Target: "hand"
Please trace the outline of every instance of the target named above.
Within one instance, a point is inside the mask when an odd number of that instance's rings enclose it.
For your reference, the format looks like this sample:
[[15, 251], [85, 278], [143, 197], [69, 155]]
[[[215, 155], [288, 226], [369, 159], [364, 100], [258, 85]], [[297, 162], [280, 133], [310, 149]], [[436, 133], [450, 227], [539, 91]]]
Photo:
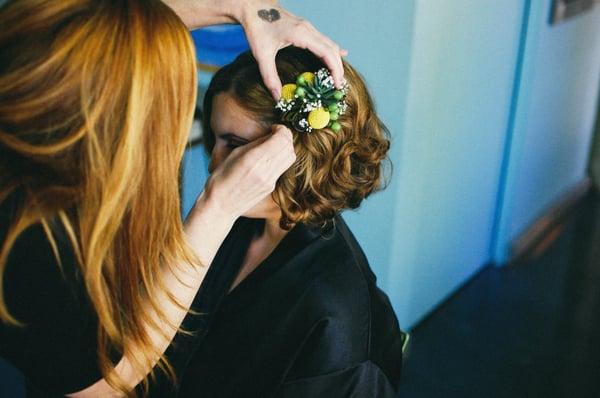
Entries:
[[272, 129], [272, 134], [235, 149], [212, 173], [205, 187], [205, 193], [210, 202], [223, 214], [227, 217], [237, 218], [252, 208], [272, 192], [278, 179], [294, 162], [296, 158], [294, 151], [292, 133], [288, 128], [282, 125], [275, 125]]
[[334, 42], [326, 36], [317, 31], [312, 24], [288, 12], [273, 1], [261, 0], [244, 2], [238, 14], [233, 15], [243, 26], [253, 54], [258, 62], [261, 74], [266, 86], [272, 94], [275, 100], [279, 100], [282, 86], [276, 70], [275, 57], [279, 50], [290, 45], [307, 49], [322, 59], [330, 70], [337, 88], [341, 88], [343, 84], [343, 66], [341, 57], [347, 55], [347, 51], [342, 49]]
[[343, 84], [343, 67], [341, 57], [347, 55], [347, 51], [342, 49], [333, 41], [318, 31], [308, 22], [290, 13], [277, 4], [276, 0], [163, 0], [182, 20], [190, 30], [209, 25], [238, 22], [243, 26], [253, 54], [258, 62], [262, 76], [266, 86], [272, 94], [275, 100], [279, 100], [281, 91], [281, 83], [278, 76], [275, 63], [275, 56], [280, 49], [292, 45], [309, 50], [322, 59], [330, 70], [337, 88], [341, 88]]

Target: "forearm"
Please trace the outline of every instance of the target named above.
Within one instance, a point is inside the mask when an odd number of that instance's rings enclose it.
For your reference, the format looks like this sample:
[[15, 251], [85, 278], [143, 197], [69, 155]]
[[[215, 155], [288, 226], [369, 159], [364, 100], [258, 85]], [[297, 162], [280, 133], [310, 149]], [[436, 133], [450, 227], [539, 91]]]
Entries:
[[[205, 190], [199, 197], [185, 223], [185, 231], [188, 243], [201, 264], [180, 263], [175, 266], [164, 266], [162, 277], [166, 288], [158, 294], [157, 304], [167, 318], [163, 320], [154, 312], [152, 320], [157, 326], [147, 325], [148, 333], [152, 340], [153, 346], [157, 348], [157, 352], [164, 353], [177, 333], [176, 327], [180, 326], [188, 312], [214, 257], [230, 230], [237, 217], [224, 211], [220, 207], [218, 201], [210, 200]], [[139, 383], [145, 374], [134, 377], [130, 376], [132, 387]], [[151, 364], [146, 373], [158, 362], [158, 355]], [[130, 371], [124, 363], [123, 368], [125, 374]], [[152, 312], [150, 305], [148, 311]], [[132, 355], [136, 353], [134, 348]]]
[[[221, 208], [217, 200], [211, 199], [207, 193], [208, 188], [199, 196], [194, 206], [187, 217], [185, 224], [185, 230], [187, 237], [187, 241], [196, 254], [201, 264], [209, 265], [212, 261], [222, 243], [233, 225], [239, 214], [234, 214], [234, 211], [226, 211]], [[208, 182], [207, 187], [211, 184]]]
[[[115, 367], [115, 371], [131, 390], [151, 371], [159, 359], [158, 353], [162, 354], [167, 350], [177, 331], [176, 327], [180, 326], [189, 310], [199, 288], [206, 274], [208, 267], [231, 228], [235, 220], [235, 216], [227, 214], [219, 208], [218, 204], [210, 200], [204, 192], [198, 199], [185, 224], [185, 230], [188, 243], [194, 251], [202, 266], [185, 263], [181, 263], [171, 267], [165, 266], [162, 271], [162, 279], [165, 285], [165, 290], [160, 292], [155, 299], [157, 305], [161, 310], [166, 319], [162, 319], [153, 311], [153, 307], [149, 303], [147, 310], [151, 315], [152, 321], [146, 325], [147, 332], [156, 350], [154, 357], [148, 364], [147, 359], [137, 353], [142, 350], [132, 346]], [[77, 397], [117, 397], [122, 395], [111, 387], [104, 378], [83, 390], [68, 396]], [[135, 372], [132, 365], [134, 356], [139, 356], [140, 361], [147, 363], [147, 367], [143, 373]]]
[[191, 30], [206, 26], [220, 24], [230, 24], [240, 22], [243, 16], [250, 8], [258, 10], [262, 7], [274, 5], [278, 2], [274, 0], [162, 0], [167, 5], [180, 17], [187, 27]]

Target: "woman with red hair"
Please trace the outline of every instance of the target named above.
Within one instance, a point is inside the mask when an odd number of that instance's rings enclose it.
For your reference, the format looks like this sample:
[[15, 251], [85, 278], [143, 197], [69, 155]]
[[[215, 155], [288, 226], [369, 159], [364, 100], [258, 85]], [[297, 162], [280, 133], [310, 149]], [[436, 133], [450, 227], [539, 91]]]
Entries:
[[190, 0], [16, 0], [7, 2], [0, 7], [0, 250], [0, 354], [24, 373], [30, 395], [87, 397], [156, 394], [149, 382], [165, 376], [170, 382], [176, 381], [186, 360], [185, 344], [193, 339], [198, 305], [210, 299], [210, 285], [199, 290], [209, 264], [236, 219], [273, 190], [276, 180], [295, 160], [290, 130], [275, 125], [268, 136], [235, 152], [215, 170], [184, 224], [181, 219], [178, 177], [196, 100], [195, 54], [188, 29], [218, 23], [242, 23], [266, 84], [273, 96], [278, 97], [282, 86], [273, 67], [276, 52], [290, 43], [311, 49], [334, 70], [339, 85], [343, 74], [340, 48], [308, 24], [279, 7], [273, 0]]

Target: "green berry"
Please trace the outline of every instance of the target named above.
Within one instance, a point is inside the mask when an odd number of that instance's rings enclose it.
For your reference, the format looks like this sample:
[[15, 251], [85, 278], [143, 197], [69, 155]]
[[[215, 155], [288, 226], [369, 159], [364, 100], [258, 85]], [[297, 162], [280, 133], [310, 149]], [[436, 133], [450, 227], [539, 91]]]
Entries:
[[295, 94], [300, 98], [302, 98], [306, 95], [306, 91], [301, 87], [299, 87], [295, 90]]
[[337, 112], [339, 107], [337, 103], [333, 103], [328, 106], [328, 110], [331, 112]]
[[341, 124], [336, 121], [332, 123], [330, 129], [335, 132], [339, 132], [341, 129]]
[[338, 112], [330, 112], [330, 120], [334, 121], [338, 120], [339, 116]]
[[339, 90], [336, 90], [334, 93], [334, 98], [339, 101], [340, 99], [341, 101], [344, 96], [344, 95], [343, 91]]
[[298, 77], [296, 81], [297, 85], [302, 86], [306, 85], [306, 81], [304, 77], [302, 75], [298, 76]]

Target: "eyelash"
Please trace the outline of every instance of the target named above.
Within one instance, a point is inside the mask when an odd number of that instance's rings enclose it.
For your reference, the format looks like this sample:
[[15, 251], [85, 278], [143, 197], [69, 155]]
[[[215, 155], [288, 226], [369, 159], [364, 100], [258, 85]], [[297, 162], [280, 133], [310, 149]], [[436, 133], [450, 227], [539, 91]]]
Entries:
[[246, 143], [239, 141], [232, 140], [228, 140], [227, 143], [227, 147], [233, 149], [234, 149], [241, 146], [245, 145]]

